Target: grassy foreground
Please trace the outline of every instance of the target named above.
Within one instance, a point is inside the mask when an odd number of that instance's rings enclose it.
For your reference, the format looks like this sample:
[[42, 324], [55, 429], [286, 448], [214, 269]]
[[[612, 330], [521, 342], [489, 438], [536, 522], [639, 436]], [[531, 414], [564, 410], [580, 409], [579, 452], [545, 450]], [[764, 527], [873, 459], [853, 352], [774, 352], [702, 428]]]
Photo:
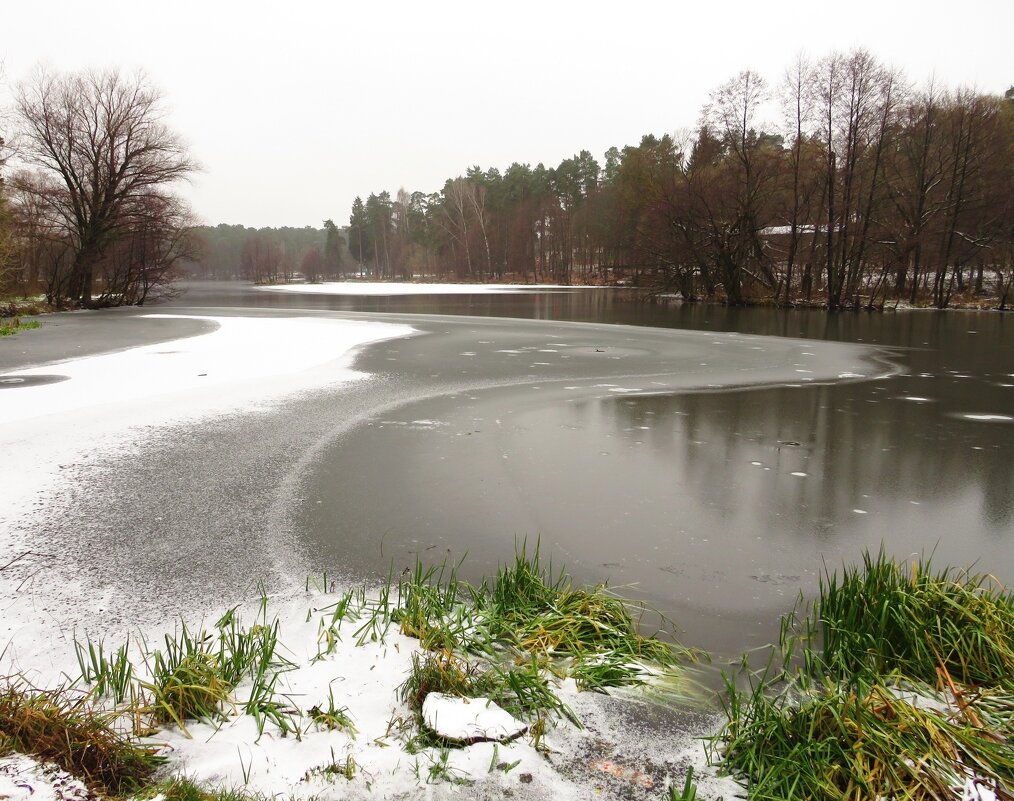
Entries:
[[935, 572], [928, 562], [901, 564], [881, 554], [865, 556], [863, 565], [824, 576], [817, 601], [784, 619], [780, 654], [784, 665], [729, 680], [726, 707], [728, 723], [712, 743], [714, 758], [748, 784], [751, 799], [1010, 799], [1014, 797], [1014, 597], [987, 577], [947, 569]]
[[[459, 580], [453, 568], [417, 568], [369, 593], [365, 587], [335, 594], [326, 575], [306, 582], [312, 602], [303, 631], [315, 631], [317, 653], [309, 652], [309, 666], [346, 658], [351, 647], [385, 645], [395, 633], [417, 640], [407, 676], [396, 693], [408, 714], [387, 724], [390, 737], [406, 754], [436, 753], [425, 781], [460, 781], [447, 766], [447, 749], [464, 748], [468, 743], [449, 741], [424, 726], [420, 706], [428, 693], [436, 691], [453, 696], [490, 698], [527, 725], [526, 738], [540, 752], [546, 729], [558, 723], [581, 724], [557, 693], [561, 682], [569, 680], [582, 689], [603, 692], [619, 688], [651, 688], [653, 700], [682, 704], [694, 690], [684, 666], [700, 655], [669, 640], [643, 634], [638, 619], [647, 610], [617, 597], [603, 587], [577, 588], [564, 576], [541, 564], [539, 554], [522, 548], [494, 579], [474, 586]], [[92, 639], [75, 643], [79, 675], [58, 690], [40, 691], [15, 676], [0, 686], [0, 756], [19, 752], [55, 764], [104, 796], [146, 798], [160, 793], [168, 799], [244, 798], [242, 791], [205, 791], [183, 778], [165, 778], [167, 759], [151, 737], [172, 729], [188, 737], [197, 722], [218, 728], [242, 716], [253, 720], [258, 740], [302, 739], [312, 732], [341, 732], [352, 741], [358, 732], [352, 714], [330, 685], [325, 697], [294, 696], [286, 690], [286, 675], [301, 668], [282, 644], [282, 623], [269, 615], [268, 598], [263, 595], [254, 622], [246, 626], [234, 607], [209, 626], [180, 624], [158, 644], [135, 637], [114, 648]], [[333, 757], [310, 772], [331, 781], [354, 779], [358, 766], [350, 753], [343, 761]]]
[[[729, 677], [723, 700], [728, 723], [708, 744], [712, 761], [745, 785], [749, 799], [863, 800], [896, 799], [1014, 800], [1014, 596], [988, 577], [947, 569], [935, 571], [928, 562], [900, 564], [881, 553], [837, 573], [825, 572], [816, 599], [784, 617], [780, 643], [767, 669]], [[448, 750], [466, 747], [425, 728], [420, 710], [427, 693], [490, 698], [529, 726], [525, 738], [540, 752], [547, 726], [580, 722], [557, 693], [564, 679], [593, 692], [631, 687], [678, 706], [691, 698], [686, 665], [700, 655], [665, 638], [643, 635], [639, 609], [601, 587], [577, 588], [523, 549], [493, 579], [474, 586], [458, 580], [454, 569], [421, 567], [369, 594], [363, 587], [335, 595], [327, 576], [306, 582], [309, 594], [326, 602], [306, 615], [317, 642], [310, 663], [332, 661], [344, 648], [387, 643], [394, 633], [417, 641], [397, 696], [408, 712], [389, 721], [388, 736], [405, 754], [431, 754], [425, 783], [466, 781], [448, 765]], [[55, 763], [103, 795], [143, 799], [162, 794], [167, 801], [241, 801], [258, 796], [242, 790], [207, 790], [182, 777], [166, 777], [166, 758], [145, 736], [170, 727], [184, 733], [198, 721], [220, 725], [241, 715], [253, 720], [258, 737], [301, 739], [311, 732], [341, 732], [351, 740], [357, 735], [355, 718], [331, 688], [320, 698], [295, 698], [286, 693], [284, 676], [298, 667], [282, 655], [280, 624], [263, 597], [254, 625], [245, 626], [234, 608], [208, 628], [181, 625], [156, 648], [138, 640], [108, 652], [100, 642], [78, 643], [79, 677], [69, 686], [45, 693], [15, 678], [0, 688], [0, 755], [21, 751]], [[353, 781], [361, 768], [350, 754], [340, 759], [332, 759], [310, 771], [331, 781]], [[692, 772], [660, 794], [660, 800], [696, 799]], [[492, 770], [510, 771], [517, 763], [496, 762]]]

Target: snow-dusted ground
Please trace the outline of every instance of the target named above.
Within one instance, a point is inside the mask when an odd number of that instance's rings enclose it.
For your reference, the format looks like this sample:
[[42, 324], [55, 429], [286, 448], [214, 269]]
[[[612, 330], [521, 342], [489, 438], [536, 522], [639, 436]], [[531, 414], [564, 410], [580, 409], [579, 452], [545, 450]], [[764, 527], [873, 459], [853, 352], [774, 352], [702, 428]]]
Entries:
[[385, 296], [444, 294], [500, 294], [539, 291], [586, 289], [595, 289], [601, 287], [574, 287], [558, 285], [481, 284], [382, 282], [345, 281], [314, 284], [284, 284], [259, 286], [259, 290], [315, 294], [364, 296], [368, 295]]
[[[130, 451], [135, 441], [132, 433], [145, 426], [159, 426], [238, 410], [253, 413], [293, 393], [365, 378], [349, 367], [351, 351], [365, 344], [414, 333], [409, 326], [319, 318], [196, 317], [219, 325], [212, 333], [20, 370], [3, 379], [7, 384], [0, 399], [0, 484], [4, 489], [0, 518], [0, 538], [4, 531], [4, 523], [23, 511], [41, 489], [59, 481], [61, 465], [95, 449]], [[63, 380], [33, 385], [32, 377], [57, 376]], [[148, 315], [156, 318], [184, 315]]]
[[[359, 380], [367, 376], [350, 368], [352, 350], [367, 343], [414, 333], [408, 326], [329, 319], [233, 317], [203, 317], [219, 326], [211, 333], [19, 370], [2, 378], [9, 384], [0, 391], [0, 568], [26, 554], [25, 525], [18, 525], [45, 507], [47, 498], [58, 497], [66, 487], [65, 468], [97, 458], [127, 458], [158, 428], [238, 411], [255, 415], [297, 392]], [[24, 577], [13, 569], [0, 572], [0, 673], [62, 664], [52, 653], [62, 627], [55, 598], [38, 598], [23, 585]], [[117, 608], [117, 601], [83, 579], [76, 588], [69, 579], [60, 587], [65, 597], [79, 596], [100, 609]], [[36, 376], [59, 376], [55, 383], [31, 384]]]
[[[299, 798], [336, 795], [346, 798], [441, 797], [502, 797], [508, 788], [518, 798], [588, 799], [614, 795], [638, 798], [658, 798], [668, 781], [681, 782], [686, 765], [696, 764], [703, 798], [732, 795], [737, 785], [707, 778], [702, 747], [693, 735], [707, 732], [714, 722], [695, 714], [690, 725], [673, 723], [660, 737], [659, 723], [640, 722], [658, 715], [642, 704], [578, 692], [571, 682], [558, 690], [583, 723], [582, 730], [565, 721], [545, 734], [548, 753], [540, 752], [528, 736], [505, 744], [478, 743], [463, 749], [407, 753], [401, 731], [412, 717], [396, 693], [408, 671], [417, 642], [392, 631], [383, 642], [356, 643], [348, 636], [328, 658], [316, 662], [319, 617], [307, 612], [335, 600], [302, 592], [303, 577], [293, 577], [293, 591], [272, 601], [271, 615], [279, 619], [284, 656], [296, 664], [280, 689], [303, 714], [312, 706], [327, 703], [329, 693], [351, 712], [358, 734], [317, 730], [308, 724], [302, 738], [283, 737], [270, 725], [259, 738], [253, 718], [237, 714], [221, 725], [193, 724], [188, 733], [164, 729], [152, 739], [168, 746], [172, 769], [213, 785], [249, 785], [249, 789]], [[0, 569], [23, 551], [9, 524], [31, 513], [42, 491], [60, 492], [62, 467], [98, 451], [126, 459], [150, 429], [236, 411], [254, 414], [295, 393], [363, 378], [348, 367], [351, 350], [366, 343], [413, 333], [408, 326], [353, 322], [328, 318], [210, 317], [220, 327], [208, 334], [18, 371], [0, 398], [0, 477]], [[53, 686], [77, 673], [75, 656], [59, 618], [59, 605], [10, 584], [14, 571], [0, 570], [0, 676], [22, 671], [38, 686]], [[81, 790], [63, 775], [19, 757], [0, 760], [0, 796], [12, 799], [77, 797]], [[164, 620], [144, 622], [128, 634], [157, 644], [186, 599], [166, 598]], [[95, 616], [121, 602], [82, 580], [63, 590], [94, 606]], [[205, 610], [208, 622], [241, 598], [223, 598], [223, 608]], [[352, 780], [328, 767], [355, 765]], [[57, 375], [63, 380], [33, 385], [32, 377]], [[238, 687], [237, 700], [250, 688]]]
[[[344, 799], [419, 798], [502, 798], [508, 794], [519, 799], [661, 798], [669, 783], [682, 783], [687, 767], [693, 765], [701, 799], [735, 797], [741, 790], [732, 780], [716, 778], [698, 738], [715, 724], [711, 718], [695, 713], [673, 718], [669, 726], [650, 721], [659, 714], [642, 702], [578, 692], [572, 680], [558, 683], [555, 691], [583, 723], [580, 729], [563, 719], [548, 727], [539, 750], [527, 734], [508, 743], [479, 742], [463, 748], [429, 749], [409, 754], [404, 745], [415, 732], [411, 711], [399, 698], [398, 688], [407, 676], [419, 641], [401, 635], [394, 626], [379, 640], [356, 644], [355, 622], [342, 625], [340, 642], [332, 653], [316, 661], [321, 619], [326, 620], [339, 595], [300, 590], [284, 598], [271, 598], [267, 619], [280, 621], [279, 654], [296, 666], [282, 675], [278, 693], [302, 714], [302, 736], [283, 735], [270, 723], [259, 737], [255, 720], [236, 709], [224, 723], [187, 723], [189, 736], [176, 728], [166, 728], [147, 740], [165, 747], [171, 770], [207, 786], [237, 787], [259, 793], [297, 799], [340, 797]], [[0, 783], [11, 799], [62, 798], [47, 782], [47, 774], [29, 759], [10, 760], [38, 793]], [[316, 727], [306, 712], [316, 705], [326, 709], [332, 696], [336, 707], [345, 707], [357, 731], [353, 733]], [[257, 601], [248, 602], [238, 613], [248, 625], [258, 620]], [[249, 682], [235, 689], [237, 706], [249, 697]], [[144, 632], [152, 648], [159, 643], [153, 628]], [[221, 610], [210, 610], [203, 624], [209, 627]], [[192, 632], [202, 623], [191, 620]]]
[[42, 764], [31, 758], [18, 754], [0, 758], [0, 799], [15, 801], [86, 801], [92, 797], [85, 786], [80, 780], [51, 764]]

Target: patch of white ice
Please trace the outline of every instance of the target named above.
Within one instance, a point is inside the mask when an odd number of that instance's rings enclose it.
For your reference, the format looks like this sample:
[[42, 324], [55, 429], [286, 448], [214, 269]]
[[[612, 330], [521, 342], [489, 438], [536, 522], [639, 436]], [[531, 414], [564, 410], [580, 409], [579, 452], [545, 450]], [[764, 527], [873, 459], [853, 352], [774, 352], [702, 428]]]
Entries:
[[273, 402], [299, 392], [365, 378], [366, 374], [350, 369], [351, 351], [367, 343], [413, 334], [409, 326], [325, 318], [200, 316], [157, 314], [158, 318], [188, 317], [217, 323], [218, 329], [206, 334], [16, 371], [18, 376], [60, 374], [69, 380], [3, 389], [0, 418], [0, 484], [5, 492], [0, 524], [23, 513], [37, 495], [58, 480], [62, 465], [78, 463], [101, 450], [129, 452], [141, 438], [131, 434], [141, 428], [195, 420], [240, 410], [253, 413], [266, 411]]

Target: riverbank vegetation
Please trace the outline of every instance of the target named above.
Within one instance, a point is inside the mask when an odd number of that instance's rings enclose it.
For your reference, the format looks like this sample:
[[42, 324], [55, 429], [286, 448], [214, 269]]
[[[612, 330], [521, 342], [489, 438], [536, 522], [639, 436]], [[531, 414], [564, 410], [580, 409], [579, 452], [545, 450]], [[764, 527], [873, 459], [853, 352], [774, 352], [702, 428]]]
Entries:
[[20, 331], [36, 329], [40, 327], [41, 323], [36, 320], [23, 320], [19, 317], [14, 317], [10, 318], [0, 318], [0, 336], [12, 336], [16, 334]]
[[[393, 747], [433, 781], [466, 781], [449, 760], [472, 743], [448, 737], [425, 721], [421, 706], [432, 691], [454, 699], [488, 698], [514, 717], [531, 755], [547, 752], [546, 737], [557, 726], [581, 728], [581, 721], [565, 699], [581, 689], [633, 693], [650, 702], [671, 705], [700, 702], [687, 666], [701, 656], [666, 637], [648, 636], [639, 625], [648, 610], [619, 598], [603, 587], [577, 588], [524, 549], [492, 579], [473, 586], [459, 580], [453, 567], [417, 568], [370, 591], [363, 586], [338, 593], [327, 575], [307, 580], [305, 596], [292, 608], [273, 616], [263, 595], [249, 625], [235, 607], [210, 625], [181, 622], [158, 643], [135, 635], [116, 647], [86, 637], [76, 642], [77, 675], [53, 691], [39, 691], [22, 677], [9, 678], [0, 692], [0, 758], [16, 752], [55, 764], [99, 794], [130, 795], [143, 791], [175, 766], [167, 738], [180, 751], [185, 741], [226, 741], [238, 754], [239, 773], [252, 792], [259, 792], [247, 752], [252, 741], [263, 754], [285, 753], [284, 759], [302, 766], [287, 742], [303, 747], [311, 763], [296, 769], [314, 782], [353, 781], [359, 764], [371, 766], [369, 755]], [[379, 682], [382, 701], [373, 706], [353, 688]], [[200, 751], [190, 750], [189, 767], [200, 766]], [[317, 765], [325, 741], [331, 758]], [[511, 746], [514, 735], [500, 743], [506, 757]], [[363, 730], [371, 741], [354, 750]], [[357, 658], [361, 675], [347, 675]]]
[[[182, 624], [154, 648], [138, 637], [107, 653], [100, 642], [77, 643], [79, 676], [53, 691], [41, 691], [21, 677], [10, 678], [0, 692], [0, 758], [19, 752], [56, 765], [97, 792], [120, 796], [210, 799], [256, 797], [265, 790], [250, 779], [255, 769], [232, 739], [239, 718], [252, 719], [252, 728], [237, 730], [269, 750], [284, 741], [316, 758], [315, 735], [329, 737], [330, 759], [305, 771], [307, 779], [353, 783], [370, 762], [365, 752], [350, 750], [362, 731], [376, 730], [349, 674], [345, 691], [335, 689], [335, 672], [346, 674], [354, 651], [374, 649], [370, 668], [391, 694], [387, 729], [367, 748], [390, 748], [415, 760], [415, 776], [428, 782], [471, 782], [450, 758], [471, 749], [469, 742], [447, 739], [428, 725], [422, 710], [427, 695], [490, 699], [517, 719], [533, 754], [547, 753], [544, 739], [555, 726], [582, 725], [561, 691], [566, 681], [600, 692], [639, 685], [656, 691], [625, 696], [677, 708], [698, 702], [685, 668], [698, 654], [638, 630], [636, 608], [600, 587], [579, 589], [522, 550], [495, 578], [475, 586], [457, 580], [454, 569], [420, 567], [370, 593], [363, 587], [337, 593], [328, 575], [306, 581], [310, 608], [303, 623], [269, 615], [269, 599], [262, 595], [251, 626], [232, 608], [211, 626]], [[932, 567], [928, 560], [902, 564], [881, 553], [823, 577], [817, 598], [784, 617], [780, 643], [765, 669], [728, 676], [721, 700], [728, 720], [707, 746], [712, 764], [743, 782], [750, 799], [1007, 799], [1014, 788], [1014, 596], [987, 576]], [[169, 776], [176, 758], [162, 746], [172, 730], [237, 747], [242, 789], [209, 791], [187, 778]], [[692, 766], [677, 774], [670, 765], [667, 798], [695, 798], [699, 792]], [[283, 637], [300, 631], [312, 641], [307, 661]], [[494, 747], [490, 772], [514, 769]], [[189, 751], [188, 767], [200, 769], [199, 751]]]
[[816, 601], [784, 619], [780, 653], [785, 665], [729, 679], [726, 706], [728, 723], [712, 743], [714, 757], [749, 786], [751, 799], [848, 799], [859, 798], [964, 799], [1011, 798], [1014, 784], [1014, 596], [988, 577], [947, 569], [934, 571], [929, 562], [899, 563], [881, 554], [865, 557], [863, 565], [824, 575]]
[[682, 298], [785, 304], [808, 302], [832, 309], [882, 306], [888, 299], [946, 307], [959, 298], [987, 296], [1006, 308], [1014, 275], [1014, 89], [1001, 98], [934, 84], [913, 88], [901, 75], [862, 50], [793, 63], [783, 80], [773, 85], [752, 71], [743, 72], [715, 89], [695, 129], [661, 137], [646, 135], [638, 145], [609, 149], [602, 165], [586, 150], [554, 167], [512, 164], [504, 171], [475, 167], [448, 181], [438, 194], [379, 192], [353, 204], [348, 235], [350, 254], [375, 277], [453, 276], [459, 279], [646, 284], [681, 294]]
[[606, 151], [601, 162], [585, 149], [553, 166], [514, 163], [503, 169], [472, 166], [436, 191], [378, 191], [354, 200], [347, 227], [326, 219], [322, 228], [253, 230], [238, 226], [196, 227], [196, 220], [170, 188], [197, 168], [180, 139], [164, 122], [163, 99], [143, 76], [126, 77], [114, 71], [64, 74], [40, 72], [18, 87], [15, 111], [20, 166], [0, 188], [0, 293], [41, 291], [55, 307], [142, 304], [166, 292], [180, 274], [256, 281], [370, 279], [637, 285], [690, 300], [874, 309], [889, 304], [1009, 307], [1014, 275], [1014, 87], [1001, 97], [932, 82], [918, 87], [862, 49], [793, 63], [782, 78], [770, 81], [748, 69], [717, 87], [691, 127]]

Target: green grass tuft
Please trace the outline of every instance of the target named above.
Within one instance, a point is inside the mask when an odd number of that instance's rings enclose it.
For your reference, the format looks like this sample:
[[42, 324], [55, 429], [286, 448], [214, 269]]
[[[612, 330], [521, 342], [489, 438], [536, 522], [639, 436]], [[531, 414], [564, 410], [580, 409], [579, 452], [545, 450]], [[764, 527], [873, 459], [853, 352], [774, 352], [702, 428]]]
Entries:
[[910, 567], [889, 559], [882, 550], [875, 557], [865, 553], [862, 566], [844, 568], [841, 575], [828, 574], [822, 579], [819, 599], [812, 613], [823, 639], [823, 661], [828, 672], [842, 679], [864, 674], [873, 678], [893, 672], [934, 684], [943, 668], [956, 683], [973, 686], [994, 686], [1014, 694], [1014, 595], [1001, 589], [987, 576], [947, 569], [934, 572], [929, 562], [913, 562]]
[[109, 695], [118, 705], [128, 697], [133, 677], [133, 666], [129, 658], [129, 639], [113, 654], [109, 656], [105, 654], [103, 642], [99, 640], [96, 644], [87, 638], [85, 644], [74, 641], [76, 654], [82, 677], [85, 683], [93, 686], [95, 692], [98, 696]]
[[[473, 587], [457, 579], [456, 569], [424, 567], [420, 564], [400, 580], [392, 616], [404, 635], [417, 637], [426, 650], [478, 654], [491, 663], [502, 662], [506, 653], [523, 661], [534, 657], [560, 675], [571, 675], [583, 689], [600, 691], [643, 684], [662, 674], [673, 679], [683, 664], [697, 660], [701, 654], [658, 636], [642, 635], [638, 620], [647, 609], [617, 597], [605, 587], [574, 588], [566, 575], [542, 564], [537, 546], [530, 554], [524, 544], [516, 552], [514, 562], [500, 567], [495, 578]], [[692, 696], [690, 682], [657, 682], [663, 692], [680, 694], [688, 701]]]
[[671, 785], [668, 790], [668, 801], [696, 801], [697, 795], [697, 787], [693, 780], [694, 772], [693, 766], [688, 766], [685, 780], [682, 791], [677, 790], [676, 785]]
[[485, 582], [472, 592], [473, 602], [484, 620], [487, 634], [497, 641], [510, 644], [524, 652], [539, 655], [586, 658], [608, 655], [614, 665], [644, 661], [667, 667], [675, 666], [682, 661], [695, 658], [696, 653], [654, 636], [646, 636], [641, 633], [633, 612], [643, 613], [645, 609], [615, 596], [606, 587], [574, 588], [564, 573], [553, 574], [552, 565], [542, 567], [538, 546], [530, 555], [523, 544], [516, 553], [514, 564], [501, 567], [492, 586]]
[[11, 318], [0, 320], [0, 336], [12, 336], [21, 331], [41, 328], [41, 323], [36, 320], [23, 320], [18, 317]]
[[142, 792], [132, 797], [138, 801], [152, 801], [157, 798], [167, 801], [268, 801], [273, 797], [238, 789], [214, 788], [210, 789], [201, 787], [191, 780], [185, 777], [178, 777], [151, 785]]
[[333, 688], [329, 688], [327, 706], [315, 705], [307, 711], [307, 715], [317, 727], [328, 730], [343, 730], [353, 737], [357, 734], [357, 729], [353, 722], [348, 707], [337, 705], [334, 697]]
[[[712, 760], [723, 760], [725, 769], [747, 782], [750, 799], [808, 798], [818, 800], [905, 798], [917, 801], [958, 797], [969, 778], [984, 782], [1001, 798], [1014, 797], [1014, 619], [1011, 595], [985, 577], [947, 569], [933, 573], [927, 561], [903, 566], [880, 551], [875, 557], [867, 553], [860, 566], [825, 575], [816, 601], [783, 619], [781, 651], [761, 674], [746, 673], [745, 687], [727, 677], [726, 726], [711, 743]], [[784, 667], [775, 669], [779, 654]]]

